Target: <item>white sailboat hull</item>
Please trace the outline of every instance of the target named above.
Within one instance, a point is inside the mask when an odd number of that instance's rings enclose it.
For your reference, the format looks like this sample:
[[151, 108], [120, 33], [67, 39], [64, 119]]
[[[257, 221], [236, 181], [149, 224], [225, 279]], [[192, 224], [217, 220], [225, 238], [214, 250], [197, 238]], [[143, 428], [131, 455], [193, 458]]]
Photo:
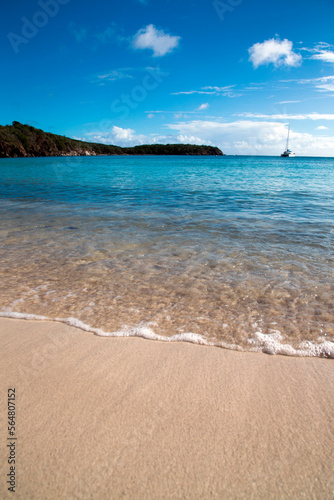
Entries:
[[281, 154], [281, 157], [295, 157], [295, 153], [294, 153], [290, 151], [285, 151], [285, 152]]

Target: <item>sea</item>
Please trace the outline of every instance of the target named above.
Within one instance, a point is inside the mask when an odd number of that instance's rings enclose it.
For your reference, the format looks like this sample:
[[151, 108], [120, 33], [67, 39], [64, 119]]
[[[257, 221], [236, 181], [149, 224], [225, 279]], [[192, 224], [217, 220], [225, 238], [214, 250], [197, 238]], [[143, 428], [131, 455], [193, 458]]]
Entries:
[[240, 156], [97, 156], [93, 157], [14, 158], [0, 160], [0, 316], [6, 317], [60, 321], [102, 336], [137, 336], [160, 341], [183, 341], [244, 351], [260, 351], [270, 354], [334, 357], [334, 158], [295, 158]]

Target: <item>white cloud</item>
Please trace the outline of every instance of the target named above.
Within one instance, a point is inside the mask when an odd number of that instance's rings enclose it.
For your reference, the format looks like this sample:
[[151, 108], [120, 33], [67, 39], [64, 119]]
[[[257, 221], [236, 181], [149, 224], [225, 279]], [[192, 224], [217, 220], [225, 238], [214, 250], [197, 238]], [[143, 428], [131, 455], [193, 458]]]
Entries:
[[277, 102], [275, 103], [281, 105], [285, 104], [289, 104], [302, 102], [298, 100], [292, 100], [290, 101], [283, 101]]
[[165, 55], [173, 51], [178, 45], [181, 37], [177, 36], [172, 36], [168, 34], [164, 33], [164, 31], [158, 29], [152, 24], [151, 24], [139, 30], [134, 37], [133, 44], [134, 48], [139, 49], [153, 49], [153, 57], [160, 57]]
[[[167, 126], [172, 130], [177, 131], [179, 137], [196, 138], [197, 143], [207, 144], [208, 143], [220, 147], [226, 154], [244, 154], [277, 155], [281, 154], [285, 147], [287, 131], [287, 128], [285, 124], [277, 122], [242, 120], [226, 123], [211, 121], [194, 120], [194, 121], [174, 123]], [[310, 156], [334, 156], [334, 137], [313, 136], [312, 134], [304, 133], [300, 133], [290, 130], [290, 147], [297, 155]]]
[[333, 48], [333, 46], [327, 42], [325, 42], [321, 41], [316, 44], [316, 50], [327, 50]]
[[330, 51], [322, 50], [317, 53], [311, 56], [311, 59], [319, 60], [330, 63], [334, 63], [334, 52]]
[[297, 79], [285, 80], [281, 80], [281, 82], [296, 82], [301, 84], [308, 83], [322, 83], [330, 81], [333, 81], [334, 83], [334, 75], [327, 75], [329, 76], [315, 78], [307, 79]]
[[308, 79], [297, 79], [285, 80], [281, 80], [281, 83], [288, 83], [295, 82], [300, 85], [309, 85], [313, 86], [320, 91], [334, 91], [334, 75], [328, 75], [330, 76]]
[[275, 114], [271, 115], [265, 114], [244, 112], [237, 115], [238, 116], [246, 118], [266, 119], [283, 120], [304, 120], [308, 119], [315, 120], [334, 120], [334, 114], [308, 113], [310, 114], [298, 114], [294, 115], [290, 114]]
[[217, 93], [211, 91], [210, 92], [208, 91], [195, 90], [192, 90], [190, 91], [185, 91], [173, 92], [172, 95], [186, 95], [201, 94], [212, 95]]
[[202, 108], [201, 107], [197, 108], [194, 110], [153, 110], [147, 111], [145, 112], [152, 115], [158, 114], [163, 115], [167, 115], [172, 114], [175, 118], [179, 119], [180, 118], [184, 118], [188, 115], [195, 114], [197, 115], [199, 110], [203, 110], [208, 108], [206, 107], [209, 107], [209, 103], [208, 105]]
[[236, 97], [240, 94], [235, 94], [233, 90], [234, 86], [236, 85], [229, 85], [227, 86], [222, 87], [214, 86], [207, 86], [203, 87], [199, 90], [173, 92], [172, 95], [191, 95], [195, 94], [206, 95], [217, 95], [231, 97]]
[[330, 84], [315, 85], [317, 86], [315, 87], [321, 91], [325, 91], [334, 92], [334, 83]]
[[203, 89], [208, 90], [219, 93], [224, 92], [222, 93], [232, 90], [235, 85], [229, 85], [227, 86], [220, 87], [216, 86], [209, 86], [203, 87]]
[[332, 75], [325, 77], [321, 77], [313, 80], [317, 89], [320, 91], [327, 91], [334, 92], [334, 76]]
[[200, 111], [208, 109], [209, 105], [208, 103], [204, 103], [202, 104], [198, 107], [198, 111]]
[[154, 118], [154, 114], [153, 113], [149, 113], [147, 116], [147, 118], [151, 119]]
[[147, 135], [137, 134], [135, 130], [128, 128], [123, 128], [113, 125], [111, 120], [106, 119], [98, 123], [93, 123], [85, 124], [91, 129], [80, 136], [74, 138], [76, 139], [84, 141], [100, 143], [110, 145], [115, 145], [123, 147], [128, 147], [143, 144], [177, 144], [181, 143], [200, 144], [212, 145], [210, 139], [205, 140], [193, 134], [181, 134], [170, 133], [163, 135], [156, 133], [152, 133]]
[[134, 137], [134, 130], [130, 129], [131, 128], [126, 129], [120, 128], [122, 127], [113, 126], [112, 132], [113, 138], [117, 141], [132, 141]]
[[296, 53], [292, 50], [293, 46], [292, 42], [286, 39], [282, 41], [279, 39], [270, 39], [261, 43], [257, 43], [248, 49], [250, 55], [249, 59], [253, 64], [254, 68], [257, 68], [261, 65], [267, 65], [271, 63], [276, 67], [285, 66], [295, 67], [300, 65], [302, 61], [302, 56]]
[[113, 125], [112, 120], [107, 119], [97, 123], [85, 124], [90, 128], [80, 137], [74, 137], [79, 140], [80, 140], [124, 147], [128, 147], [143, 144], [153, 144], [158, 143], [162, 144], [175, 143], [183, 142], [174, 134], [163, 135], [154, 133], [148, 135], [138, 134], [135, 130], [128, 128], [123, 128]]
[[322, 125], [317, 127], [316, 126], [316, 130], [328, 130], [328, 127]]
[[310, 59], [324, 61], [322, 62], [334, 63], [334, 46], [326, 42], [318, 42], [314, 48], [310, 48], [304, 47], [300, 49], [311, 53]]
[[[279, 156], [285, 148], [287, 132], [286, 124], [274, 121], [238, 120], [228, 122], [205, 120], [180, 121], [176, 123], [171, 123], [166, 125], [170, 133], [163, 135], [153, 133], [148, 135], [139, 134], [133, 129], [115, 126], [111, 120], [104, 120], [99, 123], [86, 124], [91, 129], [78, 139], [107, 144], [113, 144], [121, 146], [132, 146], [140, 144], [166, 143], [185, 143], [214, 145], [220, 147], [224, 153], [230, 154], [273, 155]], [[334, 157], [334, 137], [315, 134], [297, 132], [292, 128], [290, 132], [290, 147], [297, 155], [306, 156], [321, 156]], [[316, 130], [325, 130], [322, 125]]]
[[130, 146], [139, 144], [143, 144], [146, 140], [145, 136], [136, 133], [133, 129], [127, 128], [123, 128], [113, 125], [111, 120], [103, 120], [99, 123], [92, 124], [90, 125], [91, 131], [86, 133], [79, 139], [82, 140], [99, 143], [106, 144], [111, 144], [119, 146]]
[[112, 81], [127, 78], [132, 78], [134, 77], [130, 74], [129, 74], [132, 69], [133, 68], [120, 68], [118, 69], [109, 71], [108, 73], [105, 73], [97, 76], [98, 79], [102, 81], [106, 80], [107, 81]]
[[204, 145], [212, 145], [212, 143], [210, 140], [206, 140], [206, 141], [199, 137], [191, 135], [187, 135], [182, 134], [178, 135], [175, 142], [183, 144], [187, 144]]
[[187, 117], [186, 113], [182, 112], [176, 112], [178, 113], [174, 113], [174, 118], [177, 119], [186, 119]]

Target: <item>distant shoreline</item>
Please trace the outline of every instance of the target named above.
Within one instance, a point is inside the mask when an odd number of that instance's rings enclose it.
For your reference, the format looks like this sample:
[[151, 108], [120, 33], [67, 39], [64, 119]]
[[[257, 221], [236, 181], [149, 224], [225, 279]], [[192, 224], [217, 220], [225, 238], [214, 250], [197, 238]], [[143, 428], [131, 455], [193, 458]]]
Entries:
[[[167, 155], [159, 154], [127, 154], [102, 154], [88, 155], [82, 154], [64, 155], [36, 156], [20, 156], [0, 157], [0, 161], [6, 159], [16, 159], [39, 158], [74, 158], [78, 157], [82, 158], [87, 157], [121, 157], [148, 156], [152, 157], [167, 156], [178, 157], [176, 156], [202, 157], [200, 156], [213, 157], [236, 158], [274, 158], [281, 159], [280, 155], [271, 155], [231, 154], [227, 154], [223, 153], [219, 155], [212, 154], [208, 155], [196, 154], [165, 154]], [[287, 164], [291, 164], [288, 162], [294, 162], [299, 159], [317, 159], [334, 160], [334, 155], [333, 157], [323, 156], [307, 156], [299, 155], [292, 159], [288, 159], [282, 158], [282, 164], [287, 160]]]
[[84, 156], [147, 155], [178, 155], [223, 156], [223, 152], [217, 147], [206, 145], [178, 144], [162, 144], [140, 145], [132, 147], [124, 147], [86, 142], [45, 132], [28, 125], [24, 125], [14, 121], [12, 125], [0, 126], [0, 158], [37, 157], [53, 157], [62, 156], [67, 157]]

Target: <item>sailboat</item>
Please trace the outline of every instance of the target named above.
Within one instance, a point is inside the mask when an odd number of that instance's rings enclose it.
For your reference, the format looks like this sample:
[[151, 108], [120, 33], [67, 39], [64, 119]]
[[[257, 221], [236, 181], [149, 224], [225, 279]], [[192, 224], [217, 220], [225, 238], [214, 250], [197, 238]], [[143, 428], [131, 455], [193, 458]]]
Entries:
[[295, 153], [291, 152], [291, 150], [289, 150], [289, 140], [290, 126], [289, 124], [288, 130], [288, 134], [287, 138], [286, 147], [285, 151], [281, 154], [281, 157], [295, 157]]

